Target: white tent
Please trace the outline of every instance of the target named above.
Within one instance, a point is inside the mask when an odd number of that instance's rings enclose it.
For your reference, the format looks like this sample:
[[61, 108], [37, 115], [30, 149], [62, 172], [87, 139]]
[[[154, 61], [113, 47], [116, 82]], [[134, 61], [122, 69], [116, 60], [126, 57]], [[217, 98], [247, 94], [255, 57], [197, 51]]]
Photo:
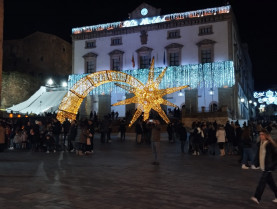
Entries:
[[41, 86], [39, 90], [35, 93], [27, 100], [23, 102], [8, 108], [6, 110], [9, 114], [12, 110], [14, 113], [27, 114], [35, 114], [39, 115], [41, 114], [50, 112], [53, 113], [57, 111], [60, 104], [60, 103], [67, 92], [67, 90], [47, 91], [47, 87], [43, 86]]

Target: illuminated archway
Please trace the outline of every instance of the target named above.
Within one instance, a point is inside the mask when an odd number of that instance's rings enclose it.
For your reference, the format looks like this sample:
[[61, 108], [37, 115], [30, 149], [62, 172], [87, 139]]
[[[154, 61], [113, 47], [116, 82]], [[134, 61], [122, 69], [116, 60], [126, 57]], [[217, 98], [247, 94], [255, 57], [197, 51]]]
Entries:
[[137, 86], [139, 88], [143, 88], [143, 83], [137, 79], [130, 75], [122, 72], [116, 71], [109, 70], [105, 71], [101, 71], [87, 75], [87, 76], [81, 79], [69, 90], [60, 103], [57, 115], [57, 119], [62, 123], [67, 118], [70, 120], [76, 120], [76, 115], [83, 100], [89, 93], [91, 91], [95, 88], [103, 84], [110, 82], [122, 82], [133, 86]]
[[167, 105], [177, 107], [176, 105], [164, 99], [163, 96], [164, 96], [188, 87], [189, 85], [170, 88], [163, 89], [159, 89], [160, 83], [167, 69], [167, 67], [160, 73], [158, 77], [154, 80], [154, 58], [153, 56], [149, 71], [147, 83], [145, 85], [137, 79], [130, 75], [117, 71], [102, 71], [91, 74], [79, 80], [69, 91], [63, 99], [59, 107], [57, 118], [61, 123], [67, 118], [70, 120], [76, 119], [76, 115], [79, 108], [83, 100], [88, 94], [94, 88], [106, 83], [111, 82], [123, 82], [129, 85], [127, 85], [116, 83], [115, 84], [120, 87], [129, 92], [134, 94], [134, 97], [113, 104], [113, 106], [130, 104], [133, 103], [139, 104], [133, 117], [130, 122], [129, 126], [132, 126], [142, 113], [144, 122], [149, 118], [149, 114], [152, 109], [156, 111], [166, 123], [170, 122], [164, 111], [162, 110], [161, 105]]

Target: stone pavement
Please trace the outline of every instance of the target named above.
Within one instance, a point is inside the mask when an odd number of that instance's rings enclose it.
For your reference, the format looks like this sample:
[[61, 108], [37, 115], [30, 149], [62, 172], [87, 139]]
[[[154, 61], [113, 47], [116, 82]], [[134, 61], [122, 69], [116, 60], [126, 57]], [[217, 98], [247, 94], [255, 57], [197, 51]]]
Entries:
[[[277, 205], [271, 202], [274, 196], [267, 186], [262, 201], [259, 206], [249, 200], [253, 194], [261, 173], [259, 170], [242, 170], [238, 161], [238, 156], [227, 156], [223, 157], [206, 155], [194, 156], [180, 153], [179, 142], [170, 145], [165, 139], [161, 143], [161, 162], [159, 166], [151, 164], [153, 158], [150, 146], [146, 144], [136, 145], [133, 136], [129, 136], [125, 142], [119, 142], [114, 135], [111, 144], [100, 144], [99, 135], [95, 136], [95, 153], [88, 156], [78, 156], [74, 153], [60, 152], [47, 154], [41, 152], [19, 151], [7, 151], [0, 154], [0, 209], [7, 209], [85, 209], [184, 209], [206, 209], [210, 208], [217, 209], [238, 209], [261, 208], [269, 209], [277, 208]], [[273, 177], [277, 180], [275, 172]]]

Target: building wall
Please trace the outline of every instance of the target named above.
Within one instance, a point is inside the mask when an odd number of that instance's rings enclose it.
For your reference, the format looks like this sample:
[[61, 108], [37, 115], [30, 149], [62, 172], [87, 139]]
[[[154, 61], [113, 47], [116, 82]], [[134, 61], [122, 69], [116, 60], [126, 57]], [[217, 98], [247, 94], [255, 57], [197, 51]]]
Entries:
[[[211, 23], [214, 33], [210, 35], [200, 36], [198, 35], [200, 27], [204, 25], [197, 25], [173, 28], [176, 29], [180, 29], [181, 38], [177, 39], [167, 39], [167, 32], [174, 29], [172, 28], [147, 32], [148, 36], [147, 44], [143, 45], [141, 43], [140, 36], [140, 32], [132, 33], [123, 35], [102, 37], [84, 40], [73, 40], [74, 50], [73, 57], [74, 61], [73, 70], [74, 75], [84, 73], [84, 55], [90, 52], [97, 54], [97, 62], [96, 66], [97, 71], [108, 70], [110, 69], [110, 58], [109, 53], [116, 49], [124, 52], [123, 59], [123, 70], [132, 69], [132, 57], [134, 54], [135, 62], [138, 65], [138, 58], [136, 55], [136, 50], [144, 46], [154, 49], [153, 50], [151, 55], [155, 57], [155, 67], [161, 67], [165, 66], [163, 63], [163, 59], [166, 46], [173, 43], [178, 43], [183, 45], [181, 53], [181, 65], [191, 64], [195, 64], [199, 63], [198, 54], [198, 48], [197, 43], [205, 39], [210, 39], [216, 41], [214, 48], [214, 62], [228, 60], [228, 23], [227, 21]], [[122, 45], [111, 46], [111, 37], [122, 37]], [[85, 49], [85, 43], [89, 40], [96, 40], [96, 48]], [[136, 64], [135, 69], [139, 68]]]
[[[213, 61], [216, 62], [230, 60], [234, 62], [235, 74], [235, 86], [216, 86], [212, 89], [214, 92], [213, 96], [209, 94], [210, 89], [193, 89], [184, 91], [185, 95], [181, 97], [177, 93], [167, 96], [169, 100], [181, 107], [185, 104], [185, 108], [186, 112], [202, 112], [203, 106], [207, 112], [211, 103], [216, 103], [219, 109], [222, 107], [229, 106], [223, 109], [230, 112], [233, 119], [249, 119], [247, 104], [242, 109], [238, 100], [241, 95], [245, 95], [247, 101], [251, 91], [253, 92], [253, 83], [252, 68], [247, 51], [243, 50], [243, 46], [240, 40], [237, 24], [234, 14], [232, 10], [228, 13], [201, 17], [201, 16], [186, 19], [175, 20], [158, 24], [140, 25], [135, 27], [125, 28], [115, 28], [111, 30], [106, 29], [97, 31], [93, 30], [89, 32], [85, 31], [73, 34], [73, 74], [79, 74], [86, 73], [85, 69], [83, 56], [89, 53], [93, 53], [97, 55], [96, 71], [110, 70], [110, 58], [109, 53], [115, 50], [120, 50], [124, 52], [123, 57], [123, 70], [133, 69], [138, 69], [138, 57], [136, 51], [142, 47], [147, 47], [152, 49], [151, 56], [155, 58], [155, 67], [164, 67], [168, 65], [167, 60], [164, 64], [164, 54], [168, 45], [175, 43], [183, 45], [181, 49], [181, 65], [196, 64], [200, 63], [198, 43], [207, 40], [214, 42]], [[199, 35], [199, 27], [211, 25], [213, 29], [213, 33], [208, 35]], [[171, 39], [167, 39], [168, 31], [179, 29], [181, 38]], [[111, 38], [122, 37], [122, 45], [111, 46]], [[96, 47], [88, 49], [85, 48], [86, 41], [96, 41]], [[141, 42], [141, 31], [146, 31], [147, 35], [147, 44]], [[130, 14], [139, 14], [140, 9], [146, 5], [142, 5], [135, 10]], [[134, 56], [135, 64], [134, 68], [132, 66], [132, 56]], [[129, 108], [130, 107], [126, 107], [126, 112]]]
[[[36, 32], [22, 39], [12, 40], [4, 40], [3, 47], [4, 52], [3, 59], [3, 72], [5, 72], [5, 77], [6, 81], [3, 85], [2, 94], [3, 92], [3, 98], [1, 98], [1, 107], [5, 108], [24, 101], [30, 97], [35, 92], [39, 89], [41, 85], [46, 85], [47, 80], [51, 77], [58, 86], [61, 81], [67, 81], [67, 77], [72, 71], [72, 48], [70, 43], [54, 35], [38, 32]], [[28, 91], [22, 87], [27, 86]], [[18, 76], [19, 74], [23, 77]]]
[[2, 97], [1, 93], [2, 87], [2, 72], [3, 56], [3, 31], [4, 15], [4, 0], [0, 0], [0, 103], [1, 101], [1, 97]]
[[57, 36], [40, 32], [36, 32], [22, 39], [14, 40], [4, 40], [4, 63], [3, 67], [5, 71], [10, 71], [31, 72], [40, 74], [51, 75], [69, 75], [71, 72], [72, 49], [71, 44], [58, 37]]

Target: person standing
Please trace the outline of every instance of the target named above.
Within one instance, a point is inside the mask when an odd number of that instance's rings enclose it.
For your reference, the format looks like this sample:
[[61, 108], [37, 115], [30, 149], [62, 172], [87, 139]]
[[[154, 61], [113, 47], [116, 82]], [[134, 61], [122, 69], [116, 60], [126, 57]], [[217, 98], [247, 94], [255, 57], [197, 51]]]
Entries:
[[154, 162], [151, 163], [154, 165], [159, 165], [160, 149], [160, 130], [161, 132], [160, 126], [160, 122], [157, 120], [148, 120], [148, 122], [147, 123], [150, 129], [151, 133], [151, 144], [152, 150], [154, 157]]
[[73, 152], [75, 151], [74, 146], [75, 148], [74, 144], [75, 145], [74, 143], [77, 135], [78, 125], [76, 120], [72, 120], [71, 123], [70, 130], [69, 128], [68, 141], [68, 151]]
[[171, 121], [170, 123], [168, 123], [167, 127], [168, 139], [169, 143], [173, 142], [173, 126]]
[[63, 140], [63, 144], [62, 144], [65, 151], [66, 148], [66, 144], [65, 146], [66, 142], [67, 139], [67, 145], [69, 148], [68, 136], [69, 130], [71, 126], [71, 125], [70, 121], [66, 118], [64, 122], [63, 121], [62, 126], [63, 138], [62, 136]]
[[60, 150], [60, 135], [62, 127], [61, 123], [55, 118], [53, 118], [52, 131], [55, 142], [55, 148], [56, 146], [55, 150]]
[[95, 132], [93, 122], [90, 118], [88, 121], [87, 128], [88, 136], [87, 140], [86, 153], [93, 153], [94, 146], [94, 142], [93, 141]]
[[215, 155], [216, 151], [216, 145], [217, 141], [216, 134], [216, 130], [213, 124], [209, 124], [208, 129], [208, 139], [207, 143], [209, 148], [209, 154], [211, 155]]
[[275, 203], [277, 203], [277, 187], [274, 180], [272, 175], [272, 171], [274, 171], [277, 165], [277, 144], [272, 138], [266, 129], [262, 129], [259, 134], [260, 140], [257, 145], [258, 145], [257, 153], [255, 157], [255, 166], [257, 167], [259, 166], [262, 171], [262, 174], [258, 183], [255, 193], [253, 197], [251, 197], [251, 200], [258, 204], [261, 200], [262, 195], [264, 191], [266, 184], [268, 184], [270, 188], [273, 192], [275, 196], [275, 199], [271, 200]]
[[142, 136], [143, 132], [142, 121], [140, 120], [138, 120], [135, 127], [136, 137], [136, 142], [137, 144], [141, 144], [142, 142]]
[[4, 126], [2, 122], [0, 122], [0, 152], [3, 152], [5, 147], [5, 130]]
[[220, 156], [225, 156], [225, 145], [224, 147], [226, 140], [226, 133], [223, 125], [218, 125], [218, 130], [216, 132], [217, 141], [220, 152]]
[[120, 122], [119, 128], [120, 136], [120, 140], [121, 142], [125, 141], [126, 126], [126, 123], [124, 119], [123, 118]]
[[181, 145], [181, 152], [184, 153], [185, 153], [185, 145], [187, 138], [187, 131], [185, 126], [182, 122], [181, 125], [178, 130], [179, 130], [179, 133]]
[[252, 169], [256, 169], [256, 167], [254, 165], [254, 155], [252, 145], [252, 138], [251, 138], [249, 126], [245, 126], [245, 127], [242, 132], [241, 138], [243, 151], [242, 154], [242, 169], [249, 169], [248, 165], [248, 161], [250, 161], [250, 165]]

